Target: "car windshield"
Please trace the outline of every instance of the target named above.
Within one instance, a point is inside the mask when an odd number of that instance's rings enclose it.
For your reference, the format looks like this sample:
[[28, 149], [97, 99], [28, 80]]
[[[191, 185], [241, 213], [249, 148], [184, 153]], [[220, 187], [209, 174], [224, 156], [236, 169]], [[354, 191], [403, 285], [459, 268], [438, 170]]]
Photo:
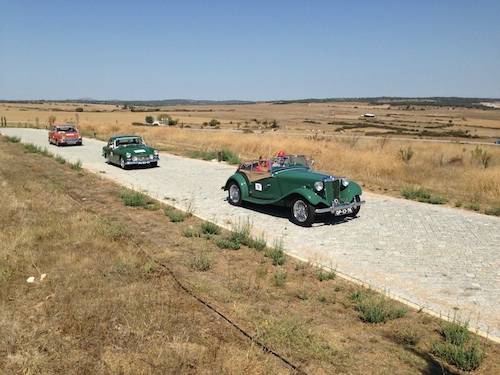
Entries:
[[119, 139], [116, 141], [116, 145], [119, 146], [127, 146], [140, 145], [144, 145], [144, 143], [142, 139], [138, 137], [134, 138], [125, 138]]
[[308, 165], [307, 159], [305, 155], [287, 155], [270, 159], [270, 164], [273, 171], [283, 169], [295, 168], [300, 167], [304, 167], [309, 168], [309, 163]]

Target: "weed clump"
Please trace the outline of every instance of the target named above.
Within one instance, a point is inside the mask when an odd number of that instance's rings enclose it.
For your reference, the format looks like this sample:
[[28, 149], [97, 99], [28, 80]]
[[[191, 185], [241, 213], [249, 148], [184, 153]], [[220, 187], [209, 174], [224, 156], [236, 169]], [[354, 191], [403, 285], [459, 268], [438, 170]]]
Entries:
[[432, 343], [432, 353], [436, 356], [444, 360], [448, 363], [464, 371], [472, 371], [479, 367], [483, 361], [485, 356], [484, 352], [479, 346], [477, 340], [471, 340], [471, 336], [468, 328], [468, 324], [454, 320], [443, 325], [441, 333], [443, 340]]

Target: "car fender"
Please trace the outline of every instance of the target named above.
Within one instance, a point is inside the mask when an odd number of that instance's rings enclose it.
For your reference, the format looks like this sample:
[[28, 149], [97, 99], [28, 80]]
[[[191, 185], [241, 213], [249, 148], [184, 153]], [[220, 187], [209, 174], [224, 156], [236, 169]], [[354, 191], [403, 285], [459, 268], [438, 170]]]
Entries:
[[340, 197], [342, 202], [345, 203], [350, 202], [356, 195], [361, 196], [362, 192], [362, 190], [360, 186], [356, 182], [350, 181], [348, 186], [340, 192]]
[[228, 190], [230, 182], [235, 181], [239, 185], [241, 192], [241, 196], [243, 200], [247, 199], [249, 196], [249, 191], [248, 184], [245, 178], [240, 174], [233, 174], [227, 181], [224, 188], [225, 191]]
[[290, 197], [294, 196], [299, 195], [306, 199], [308, 202], [314, 206], [316, 206], [321, 203], [326, 204], [327, 206], [327, 202], [320, 196], [308, 188], [301, 187], [290, 191], [284, 199], [288, 201]]

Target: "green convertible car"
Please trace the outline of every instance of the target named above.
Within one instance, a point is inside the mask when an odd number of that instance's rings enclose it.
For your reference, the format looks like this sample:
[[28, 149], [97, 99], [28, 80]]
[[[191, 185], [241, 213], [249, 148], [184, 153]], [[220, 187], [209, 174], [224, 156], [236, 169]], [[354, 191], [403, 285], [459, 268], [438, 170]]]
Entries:
[[355, 217], [364, 203], [361, 199], [362, 190], [360, 186], [344, 177], [340, 178], [313, 171], [304, 155], [285, 155], [285, 156], [263, 160], [244, 161], [227, 181], [223, 189], [228, 191], [228, 200], [230, 204], [238, 206], [245, 202], [250, 202], [256, 204], [270, 204], [291, 207], [291, 221], [300, 226], [310, 226], [318, 214], [330, 214], [340, 217]]
[[143, 139], [139, 136], [135, 135], [123, 135], [109, 138], [107, 145], [103, 146], [102, 155], [108, 163], [119, 165], [121, 168], [126, 169], [131, 166], [138, 165], [148, 165], [154, 167], [158, 166], [159, 157], [159, 153], [157, 149], [147, 146]]

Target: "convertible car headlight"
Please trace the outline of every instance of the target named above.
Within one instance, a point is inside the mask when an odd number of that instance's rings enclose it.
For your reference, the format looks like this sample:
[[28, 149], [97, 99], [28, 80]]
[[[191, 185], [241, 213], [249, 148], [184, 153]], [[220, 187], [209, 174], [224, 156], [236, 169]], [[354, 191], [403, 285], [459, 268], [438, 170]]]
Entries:
[[346, 188], [349, 184], [350, 182], [348, 178], [344, 177], [341, 179], [341, 183], [344, 188]]
[[314, 189], [318, 192], [322, 191], [324, 189], [324, 185], [323, 181], [316, 181], [314, 184]]
[[132, 161], [136, 162], [137, 161], [138, 161], [137, 155], [136, 157], [135, 155], [132, 159]]
[[127, 159], [130, 159], [131, 157], [131, 153], [127, 152], [125, 156], [126, 156]]
[[158, 154], [158, 150], [155, 149], [153, 152], [155, 157], [158, 157], [159, 152]]

